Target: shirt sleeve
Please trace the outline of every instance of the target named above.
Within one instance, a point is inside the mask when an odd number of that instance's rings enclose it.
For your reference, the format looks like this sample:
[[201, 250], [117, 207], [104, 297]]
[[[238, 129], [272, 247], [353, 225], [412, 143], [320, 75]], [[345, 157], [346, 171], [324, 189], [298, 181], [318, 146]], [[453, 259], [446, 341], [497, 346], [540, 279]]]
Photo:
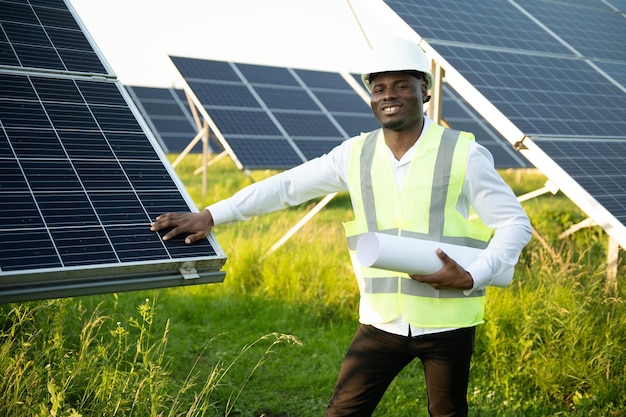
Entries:
[[513, 192], [495, 169], [492, 155], [487, 149], [474, 142], [470, 146], [466, 176], [463, 191], [476, 213], [486, 225], [494, 230], [494, 234], [488, 246], [475, 261], [465, 269], [473, 276], [474, 284], [473, 288], [464, 292], [468, 295], [478, 289], [483, 289], [490, 284], [493, 277], [502, 273], [516, 264], [522, 250], [532, 237], [532, 231], [529, 219]]
[[288, 170], [243, 188], [231, 197], [213, 204], [205, 208], [211, 212], [215, 225], [226, 223], [232, 223], [300, 204], [309, 200], [335, 192], [348, 191], [346, 174], [352, 140], [346, 140], [328, 153]]

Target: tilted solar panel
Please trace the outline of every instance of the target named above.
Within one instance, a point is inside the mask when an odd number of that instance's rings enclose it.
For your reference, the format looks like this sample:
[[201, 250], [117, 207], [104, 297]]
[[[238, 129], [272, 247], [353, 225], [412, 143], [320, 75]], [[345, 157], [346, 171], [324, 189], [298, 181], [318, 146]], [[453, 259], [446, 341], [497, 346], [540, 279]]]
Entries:
[[422, 45], [444, 69], [448, 83], [510, 142], [518, 144], [524, 156], [547, 175], [554, 183], [613, 238], [626, 248], [626, 204], [626, 154], [623, 149], [626, 144], [626, 53], [622, 43], [626, 36], [623, 2], [594, 0], [574, 1], [525, 0], [506, 2], [490, 0], [480, 2], [448, 0], [433, 3], [420, 0], [385, 0], [385, 4], [422, 39]]
[[[222, 281], [224, 273], [220, 271], [226, 257], [213, 236], [195, 245], [185, 245], [182, 239], [165, 242], [149, 229], [150, 221], [159, 214], [171, 211], [189, 211], [194, 205], [134, 108], [120, 83], [109, 77], [90, 77], [76, 73], [77, 67], [67, 66], [60, 68], [51, 61], [43, 64], [52, 68], [39, 69], [21, 64], [10, 67], [0, 67], [0, 303]], [[1, 11], [3, 29], [14, 18], [22, 25], [38, 26], [25, 22], [30, 10], [45, 24], [37, 27], [48, 32], [56, 30], [60, 24], [78, 28], [71, 11], [60, 1], [31, 0], [18, 3], [2, 2]], [[32, 39], [12, 35], [10, 47], [22, 43], [38, 49]], [[85, 62], [98, 58], [99, 68], [105, 68], [93, 50], [85, 51]], [[81, 59], [81, 50], [76, 49], [77, 59]]]
[[526, 135], [533, 136], [543, 135], [604, 137], [621, 136], [626, 132], [626, 119], [623, 112], [626, 107], [626, 94], [617, 88], [602, 75], [584, 61], [567, 57], [530, 56], [513, 53], [487, 50], [479, 50], [457, 46], [438, 45], [436, 48], [456, 70], [465, 75], [466, 79]]
[[219, 132], [224, 147], [241, 169], [287, 169], [327, 152], [347, 138], [378, 127], [369, 107], [355, 92], [341, 75], [337, 73], [177, 57], [171, 58], [199, 105], [214, 124], [213, 128]]

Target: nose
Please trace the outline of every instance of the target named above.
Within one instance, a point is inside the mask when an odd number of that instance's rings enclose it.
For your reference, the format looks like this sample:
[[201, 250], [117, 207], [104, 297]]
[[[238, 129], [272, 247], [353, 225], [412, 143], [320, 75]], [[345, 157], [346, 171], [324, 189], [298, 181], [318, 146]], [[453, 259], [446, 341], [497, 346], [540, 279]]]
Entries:
[[390, 100], [388, 99], [393, 98], [398, 97], [394, 88], [388, 88], [386, 89], [385, 90], [383, 96], [382, 94], [382, 99], [385, 100]]

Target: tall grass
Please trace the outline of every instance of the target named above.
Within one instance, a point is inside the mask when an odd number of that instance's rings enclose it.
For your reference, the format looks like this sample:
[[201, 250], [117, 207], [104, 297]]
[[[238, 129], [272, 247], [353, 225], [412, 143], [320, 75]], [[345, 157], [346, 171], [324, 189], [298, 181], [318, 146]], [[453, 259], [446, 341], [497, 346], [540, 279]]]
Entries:
[[[358, 294], [349, 263], [341, 222], [351, 218], [350, 203], [346, 195], [340, 195], [272, 255], [267, 252], [312, 206], [314, 202], [235, 225], [215, 227], [215, 234], [228, 255], [225, 283], [219, 284], [44, 301], [0, 306], [0, 366], [6, 372], [0, 383], [0, 416], [264, 416], [305, 417], [322, 415], [333, 387], [341, 360], [357, 324]], [[598, 227], [584, 229], [561, 240], [559, 233], [586, 217], [563, 195], [548, 195], [524, 203], [537, 234], [522, 254], [513, 284], [506, 288], [488, 288], [486, 323], [479, 326], [470, 382], [469, 399], [472, 416], [626, 416], [626, 306], [623, 300], [625, 265], [621, 260], [618, 275], [620, 283], [616, 294], [605, 289], [607, 235]], [[374, 415], [401, 417], [427, 416], [422, 366], [417, 362], [406, 368], [392, 384]], [[200, 162], [189, 156], [177, 170], [200, 208], [254, 181], [224, 161], [210, 168], [207, 194], [202, 194], [200, 178], [191, 174]], [[518, 195], [541, 187], [546, 179], [535, 171], [501, 172]], [[271, 171], [252, 172], [255, 181], [270, 175]]]
[[[276, 333], [268, 334], [245, 346], [230, 363], [216, 362], [204, 380], [200, 380], [196, 368], [205, 350], [200, 352], [194, 364], [189, 366], [186, 378], [180, 383], [171, 376], [169, 363], [171, 359], [165, 354], [169, 336], [169, 319], [158, 330], [153, 327], [156, 314], [156, 299], [147, 299], [137, 307], [137, 316], [125, 317], [119, 314], [109, 315], [100, 304], [89, 310], [82, 303], [67, 299], [17, 305], [2, 309], [1, 323], [0, 365], [5, 373], [1, 383], [0, 415], [8, 417], [43, 416], [181, 416], [230, 415], [247, 382], [280, 343], [300, 343], [295, 337]], [[237, 386], [226, 382], [226, 377], [242, 358], [251, 353], [257, 360]]]

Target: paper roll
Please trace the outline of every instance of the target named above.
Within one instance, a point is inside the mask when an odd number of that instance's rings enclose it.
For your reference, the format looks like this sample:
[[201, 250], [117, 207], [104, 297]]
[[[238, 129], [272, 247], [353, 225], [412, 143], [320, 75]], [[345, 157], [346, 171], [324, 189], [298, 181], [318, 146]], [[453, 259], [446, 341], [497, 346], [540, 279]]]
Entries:
[[[436, 249], [440, 248], [451, 258], [465, 268], [471, 264], [481, 252], [481, 249], [437, 242], [377, 233], [367, 233], [360, 238], [357, 244], [356, 251], [357, 260], [364, 266], [412, 274], [427, 275], [438, 271], [443, 267], [443, 263], [437, 256]], [[514, 268], [512, 267], [492, 279], [489, 285], [501, 287], [505, 287], [511, 283], [513, 276]]]

